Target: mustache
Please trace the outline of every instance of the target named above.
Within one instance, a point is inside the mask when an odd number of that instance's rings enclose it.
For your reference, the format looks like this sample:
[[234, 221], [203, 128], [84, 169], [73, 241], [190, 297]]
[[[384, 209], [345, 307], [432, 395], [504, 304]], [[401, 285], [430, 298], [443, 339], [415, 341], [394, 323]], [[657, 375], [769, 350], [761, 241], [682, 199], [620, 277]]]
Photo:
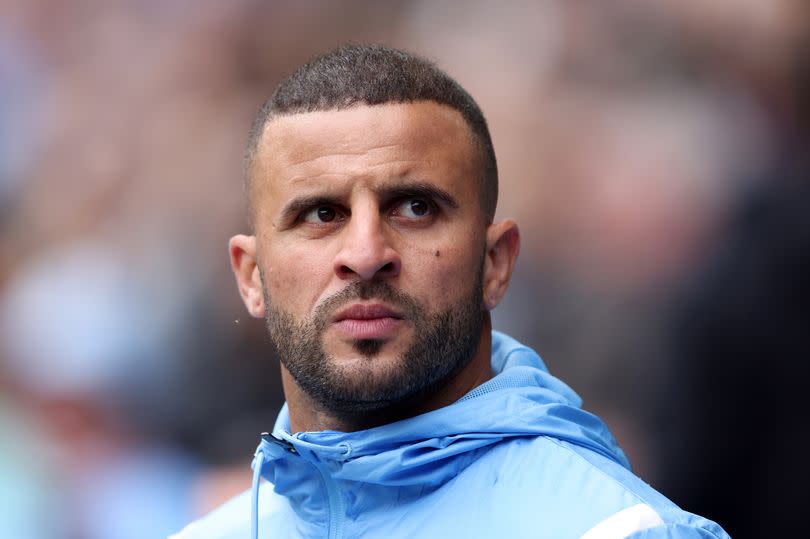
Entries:
[[395, 308], [400, 311], [404, 319], [413, 320], [423, 315], [424, 310], [416, 299], [393, 288], [389, 283], [382, 281], [354, 281], [339, 292], [328, 297], [315, 310], [314, 322], [319, 329], [324, 329], [329, 323], [336, 311], [351, 301], [377, 299]]

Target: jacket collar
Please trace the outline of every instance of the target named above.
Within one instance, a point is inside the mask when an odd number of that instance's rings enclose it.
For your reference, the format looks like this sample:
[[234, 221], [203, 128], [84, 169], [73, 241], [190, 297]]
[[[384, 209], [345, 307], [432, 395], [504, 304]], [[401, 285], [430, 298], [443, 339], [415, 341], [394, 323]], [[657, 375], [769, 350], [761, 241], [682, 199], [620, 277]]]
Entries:
[[305, 520], [316, 519], [326, 502], [322, 494], [324, 475], [344, 489], [360, 484], [382, 488], [435, 488], [457, 475], [490, 446], [510, 438], [548, 436], [586, 447], [629, 468], [626, 458], [600, 419], [580, 408], [580, 399], [566, 384], [549, 374], [541, 359], [530, 349], [501, 333], [493, 332], [492, 366], [497, 375], [449, 406], [407, 419], [367, 430], [352, 432], [327, 431], [290, 433], [288, 408], [284, 404], [271, 435], [264, 435], [257, 450], [262, 456], [256, 472], [273, 484], [276, 493], [287, 497], [295, 510]]

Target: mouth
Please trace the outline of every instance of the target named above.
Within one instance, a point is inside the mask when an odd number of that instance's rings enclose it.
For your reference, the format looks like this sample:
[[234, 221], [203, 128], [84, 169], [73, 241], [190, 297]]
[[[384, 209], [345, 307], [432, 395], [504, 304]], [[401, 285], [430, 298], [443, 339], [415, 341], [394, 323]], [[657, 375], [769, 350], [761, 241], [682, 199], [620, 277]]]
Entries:
[[361, 304], [357, 303], [350, 306], [338, 312], [333, 319], [333, 326], [341, 333], [352, 340], [381, 340], [392, 336], [404, 322], [403, 314], [383, 304]]

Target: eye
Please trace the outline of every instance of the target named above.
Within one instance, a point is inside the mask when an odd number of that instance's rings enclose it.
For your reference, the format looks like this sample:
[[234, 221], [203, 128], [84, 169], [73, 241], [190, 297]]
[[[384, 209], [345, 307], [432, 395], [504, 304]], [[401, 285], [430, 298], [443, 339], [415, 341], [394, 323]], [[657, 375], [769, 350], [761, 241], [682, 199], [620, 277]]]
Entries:
[[423, 198], [409, 198], [400, 202], [396, 208], [396, 213], [403, 217], [411, 219], [420, 219], [429, 216], [433, 213], [433, 207], [431, 203]]
[[334, 221], [338, 216], [337, 212], [333, 207], [327, 206], [318, 206], [306, 212], [302, 215], [302, 221], [315, 224], [328, 223]]

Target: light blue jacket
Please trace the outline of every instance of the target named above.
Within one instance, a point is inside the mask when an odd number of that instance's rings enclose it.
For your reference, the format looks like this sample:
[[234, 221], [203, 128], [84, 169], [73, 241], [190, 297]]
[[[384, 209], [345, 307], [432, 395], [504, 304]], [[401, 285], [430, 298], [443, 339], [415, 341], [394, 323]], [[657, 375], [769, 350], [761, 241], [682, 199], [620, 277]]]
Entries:
[[728, 538], [716, 523], [683, 511], [633, 474], [623, 453], [600, 418], [580, 409], [580, 399], [567, 385], [549, 374], [541, 359], [533, 351], [507, 336], [493, 331], [492, 366], [497, 375], [450, 406], [398, 422], [363, 431], [347, 433], [333, 431], [290, 433], [286, 407], [281, 411], [272, 435], [264, 435], [255, 455], [253, 488], [180, 532], [174, 539], [323, 538], [402, 538], [487, 537], [568, 539], [647, 538]]

